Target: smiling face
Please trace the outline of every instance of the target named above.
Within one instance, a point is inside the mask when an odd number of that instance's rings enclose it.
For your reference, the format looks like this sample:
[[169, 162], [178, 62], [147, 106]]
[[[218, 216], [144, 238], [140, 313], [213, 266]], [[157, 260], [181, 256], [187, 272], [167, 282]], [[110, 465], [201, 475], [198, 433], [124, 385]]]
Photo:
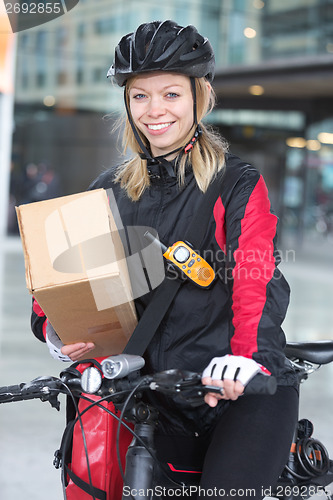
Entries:
[[163, 155], [185, 144], [185, 141], [193, 125], [193, 100], [190, 79], [184, 75], [169, 73], [154, 73], [156, 72], [137, 77], [129, 84], [129, 103], [132, 116], [135, 126], [142, 132], [149, 142], [153, 156], [158, 156]]

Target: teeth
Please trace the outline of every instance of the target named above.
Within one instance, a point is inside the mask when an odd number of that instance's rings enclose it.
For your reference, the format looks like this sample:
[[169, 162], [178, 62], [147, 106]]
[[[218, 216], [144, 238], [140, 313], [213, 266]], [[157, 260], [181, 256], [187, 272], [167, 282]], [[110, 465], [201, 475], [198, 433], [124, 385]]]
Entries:
[[171, 121], [170, 123], [160, 124], [156, 125], [148, 124], [148, 128], [152, 130], [160, 130], [167, 127], [171, 125]]

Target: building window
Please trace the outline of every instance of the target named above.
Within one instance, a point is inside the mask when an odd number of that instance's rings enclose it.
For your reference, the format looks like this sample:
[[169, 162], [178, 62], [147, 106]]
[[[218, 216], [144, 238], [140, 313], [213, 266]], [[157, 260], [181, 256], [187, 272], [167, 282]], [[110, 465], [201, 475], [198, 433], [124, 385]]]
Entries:
[[36, 37], [36, 49], [38, 53], [44, 53], [46, 49], [47, 39], [47, 32], [43, 30], [41, 30], [37, 32]]
[[208, 37], [210, 42], [214, 48], [215, 56], [218, 61], [219, 55], [218, 51], [219, 45], [219, 41], [221, 37], [219, 26], [216, 20], [220, 18], [221, 2], [218, 0], [211, 0], [202, 6], [200, 26], [200, 29], [203, 34]]
[[57, 75], [57, 84], [60, 85], [65, 85], [67, 82], [67, 73], [64, 71], [59, 71]]
[[77, 69], [76, 74], [76, 82], [78, 85], [82, 85], [84, 82], [84, 73], [83, 69], [79, 68], [81, 69]]
[[107, 18], [105, 19], [100, 19], [96, 21], [94, 25], [94, 29], [95, 33], [99, 35], [108, 34], [114, 32], [116, 27], [116, 18]]
[[94, 68], [93, 71], [93, 82], [100, 82], [106, 79], [106, 73], [105, 68]]
[[37, 87], [41, 87], [45, 86], [46, 82], [46, 74], [43, 72], [38, 72], [36, 75], [36, 83]]
[[86, 24], [81, 22], [81, 23], [78, 24], [77, 29], [77, 34], [78, 38], [83, 38], [86, 34]]
[[21, 87], [24, 89], [28, 88], [29, 84], [29, 76], [27, 72], [23, 72], [25, 73], [22, 73], [21, 80]]
[[27, 48], [29, 40], [29, 35], [26, 33], [24, 33], [19, 35], [19, 43], [20, 49], [24, 49]]
[[62, 26], [58, 28], [55, 33], [56, 41], [56, 45], [57, 47], [61, 47], [65, 45], [67, 41], [68, 33], [66, 27]]

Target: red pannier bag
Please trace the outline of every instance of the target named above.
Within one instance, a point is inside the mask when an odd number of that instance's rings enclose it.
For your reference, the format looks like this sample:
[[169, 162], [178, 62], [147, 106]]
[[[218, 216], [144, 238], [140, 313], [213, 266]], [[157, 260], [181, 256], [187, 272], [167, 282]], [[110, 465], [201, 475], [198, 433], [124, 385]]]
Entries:
[[[116, 445], [118, 421], [100, 407], [94, 406], [81, 416], [86, 441], [92, 484], [94, 488], [94, 495], [97, 500], [121, 500], [123, 483], [117, 458]], [[88, 493], [90, 489], [87, 461], [80, 422], [77, 422], [74, 427], [71, 462], [68, 466], [69, 481], [66, 488], [67, 500], [92, 500], [92, 495]], [[132, 434], [122, 426], [120, 432], [119, 447], [123, 470], [124, 468], [127, 449], [132, 439]], [[81, 414], [91, 403], [82, 399], [79, 402], [79, 410]], [[112, 403], [101, 402], [102, 405], [114, 413], [114, 407]], [[97, 400], [97, 397], [89, 395], [89, 399]]]
[[[78, 400], [78, 409], [81, 416], [81, 422], [77, 419], [74, 425], [74, 420], [77, 416], [71, 399], [67, 397], [67, 426], [62, 441], [61, 448], [55, 455], [62, 458], [64, 470], [63, 479], [65, 483], [67, 500], [91, 500], [94, 496], [96, 500], [121, 500], [122, 496], [123, 484], [117, 457], [117, 440], [118, 420], [111, 415], [108, 411], [120, 417], [120, 411], [115, 410], [113, 403], [104, 401], [89, 408], [92, 403], [102, 398], [88, 394]], [[122, 425], [118, 443], [122, 466], [124, 471], [126, 453], [133, 436], [131, 432]], [[90, 475], [88, 470], [87, 455], [89, 463]], [[77, 368], [81, 371], [83, 364]]]

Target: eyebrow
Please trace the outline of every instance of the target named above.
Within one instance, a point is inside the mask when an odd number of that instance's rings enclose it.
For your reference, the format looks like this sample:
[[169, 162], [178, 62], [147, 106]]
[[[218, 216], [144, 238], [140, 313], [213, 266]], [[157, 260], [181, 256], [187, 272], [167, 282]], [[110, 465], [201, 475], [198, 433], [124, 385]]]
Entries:
[[[164, 91], [168, 89], [178, 87], [183, 88], [183, 85], [179, 84], [170, 84], [172, 85], [167, 85], [160, 90]], [[134, 90], [138, 91], [146, 91], [146, 89], [133, 85], [130, 89], [130, 91]]]

